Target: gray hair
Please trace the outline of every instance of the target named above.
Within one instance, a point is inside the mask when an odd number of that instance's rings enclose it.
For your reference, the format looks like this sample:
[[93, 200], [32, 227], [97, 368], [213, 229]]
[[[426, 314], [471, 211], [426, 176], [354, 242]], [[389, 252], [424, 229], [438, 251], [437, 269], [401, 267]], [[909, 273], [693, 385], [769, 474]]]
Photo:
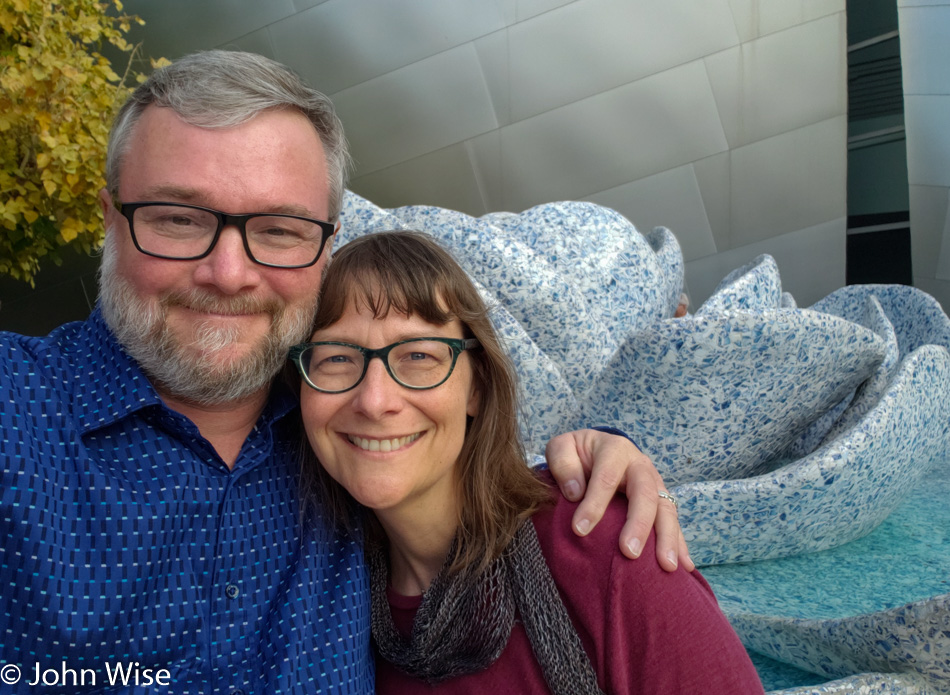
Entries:
[[106, 169], [107, 187], [114, 197], [118, 195], [119, 173], [134, 128], [145, 109], [152, 104], [173, 109], [185, 123], [204, 128], [227, 128], [245, 123], [263, 111], [275, 109], [296, 109], [309, 119], [321, 140], [327, 161], [330, 197], [328, 221], [335, 222], [340, 212], [350, 160], [342, 125], [329, 98], [320, 92], [309, 87], [288, 67], [253, 53], [213, 50], [190, 54], [165, 67], [154, 71], [144, 83], [138, 86], [117, 114], [110, 133]]

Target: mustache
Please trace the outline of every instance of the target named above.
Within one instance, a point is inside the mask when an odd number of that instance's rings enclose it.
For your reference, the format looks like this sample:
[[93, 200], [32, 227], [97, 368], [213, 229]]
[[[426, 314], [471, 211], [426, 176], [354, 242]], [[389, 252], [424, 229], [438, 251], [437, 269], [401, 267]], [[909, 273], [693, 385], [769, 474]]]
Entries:
[[271, 300], [267, 300], [251, 295], [238, 295], [231, 297], [224, 296], [205, 290], [194, 288], [190, 290], [171, 291], [161, 298], [161, 305], [166, 308], [176, 306], [200, 312], [228, 315], [237, 315], [263, 313], [274, 316], [281, 314], [281, 308], [278, 302]]

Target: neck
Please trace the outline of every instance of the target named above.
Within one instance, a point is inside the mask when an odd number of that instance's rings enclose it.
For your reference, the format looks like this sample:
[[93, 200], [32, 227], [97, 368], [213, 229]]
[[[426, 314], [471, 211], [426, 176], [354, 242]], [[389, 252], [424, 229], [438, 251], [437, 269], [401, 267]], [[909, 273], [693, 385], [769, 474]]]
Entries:
[[395, 592], [408, 596], [421, 595], [427, 590], [441, 570], [449, 552], [458, 527], [457, 506], [454, 499], [447, 501], [440, 509], [434, 509], [430, 500], [420, 514], [388, 510], [377, 510], [376, 515], [385, 531], [389, 542], [389, 555], [391, 571], [390, 582]]
[[257, 421], [266, 404], [269, 392], [269, 387], [240, 401], [209, 405], [198, 404], [159, 390], [159, 395], [168, 407], [185, 416], [194, 423], [203, 437], [210, 443], [229, 469], [233, 469], [244, 443]]

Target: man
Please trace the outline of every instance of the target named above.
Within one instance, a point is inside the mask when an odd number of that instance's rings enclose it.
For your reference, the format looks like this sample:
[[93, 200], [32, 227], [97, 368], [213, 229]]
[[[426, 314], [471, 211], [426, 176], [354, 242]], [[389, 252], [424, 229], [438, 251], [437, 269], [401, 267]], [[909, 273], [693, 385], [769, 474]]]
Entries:
[[[215, 52], [191, 55], [157, 72], [123, 105], [110, 136], [106, 189], [99, 194], [107, 229], [100, 280], [100, 304], [87, 321], [63, 326], [45, 338], [0, 337], [0, 476], [0, 519], [4, 540], [0, 555], [0, 681], [12, 692], [156, 691], [182, 693], [371, 692], [373, 685], [365, 575], [359, 545], [336, 535], [318, 519], [301, 519], [296, 468], [295, 395], [275, 380], [290, 346], [307, 337], [344, 190], [347, 155], [342, 130], [329, 101], [272, 61], [251, 54]], [[582, 468], [596, 461], [591, 488], [574, 521], [577, 532], [589, 532], [618, 485], [624, 484], [637, 509], [620, 542], [629, 556], [637, 556], [655, 514], [666, 568], [673, 569], [678, 556], [689, 565], [671, 501], [657, 498], [662, 486], [652, 466], [624, 437], [584, 430], [559, 437], [548, 446], [551, 466], [573, 498], [584, 492]]]

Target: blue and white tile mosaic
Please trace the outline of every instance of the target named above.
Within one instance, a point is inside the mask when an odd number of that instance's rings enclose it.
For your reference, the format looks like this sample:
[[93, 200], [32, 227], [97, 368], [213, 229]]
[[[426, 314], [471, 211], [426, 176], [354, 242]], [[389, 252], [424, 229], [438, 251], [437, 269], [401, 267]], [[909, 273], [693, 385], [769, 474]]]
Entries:
[[802, 458], [790, 461], [767, 474], [744, 479], [687, 483], [672, 490], [680, 500], [680, 518], [693, 558], [701, 565], [760, 560], [834, 547], [867, 534], [888, 515], [935, 461], [946, 460], [950, 407], [947, 395], [950, 382], [950, 357], [944, 348], [925, 345], [904, 360], [891, 384], [865, 418], [845, 433]]
[[[767, 254], [730, 273], [694, 316], [672, 319], [683, 287], [683, 257], [674, 235], [662, 226], [643, 236], [618, 213], [590, 203], [550, 203], [518, 214], [494, 213], [478, 218], [439, 208], [418, 206], [384, 210], [350, 193], [345, 198], [338, 244], [363, 233], [388, 229], [418, 229], [440, 239], [479, 284], [518, 369], [525, 407], [521, 423], [529, 451], [537, 453], [551, 435], [585, 425], [604, 424], [622, 427], [653, 458], [680, 501], [681, 522], [693, 556], [699, 565], [759, 561], [833, 548], [868, 534], [899, 505], [933, 462], [950, 459], [950, 322], [937, 302], [915, 288], [887, 285], [847, 286], [805, 310], [782, 288], [777, 263]], [[944, 693], [948, 646], [941, 641], [902, 637], [900, 622], [933, 622], [949, 633], [946, 600], [926, 599], [921, 605], [842, 619], [832, 628], [827, 620], [792, 622], [756, 614], [735, 620], [774, 646], [772, 656], [840, 680], [780, 691], [784, 693]], [[907, 666], [940, 661], [937, 670]], [[943, 652], [943, 656], [922, 656], [924, 648]], [[873, 656], [889, 649], [897, 660]], [[846, 643], [847, 656], [833, 649]]]
[[[644, 236], [654, 252], [663, 272], [660, 278], [660, 297], [666, 296], [666, 304], [664, 310], [664, 317], [670, 317], [674, 316], [682, 294], [684, 279], [684, 261], [679, 244], [672, 232], [664, 227], [656, 227]], [[637, 325], [630, 328], [636, 329]]]
[[789, 677], [788, 668], [799, 674], [820, 674], [826, 678], [868, 671], [902, 673], [928, 684], [921, 692], [950, 692], [950, 551], [950, 536], [947, 532], [947, 500], [950, 495], [950, 462], [944, 461], [922, 476], [906, 499], [872, 533], [849, 544], [816, 553], [754, 563], [723, 565], [705, 568], [704, 575], [715, 589], [720, 605], [749, 649], [765, 680], [777, 689], [795, 682], [819, 683], [815, 678]]
[[871, 331], [856, 324], [819, 312], [777, 309], [663, 320], [634, 333], [622, 344], [580, 405], [585, 422], [608, 422], [634, 435], [640, 446], [649, 453], [669, 486], [695, 481], [744, 479], [788, 447], [819, 415], [848, 395], [874, 372], [884, 357], [885, 343]]
[[[878, 402], [893, 378], [900, 363], [900, 353], [896, 333], [892, 324], [884, 312], [878, 299], [872, 295], [866, 297], [864, 312], [852, 320], [873, 330], [885, 341], [886, 349], [885, 356], [876, 373], [859, 386], [844, 411], [830, 422], [830, 426], [822, 439], [821, 444], [830, 441], [860, 421], [869, 410]], [[802, 453], [812, 450], [817, 447], [806, 447]], [[829, 315], [837, 313], [828, 311]]]
[[697, 315], [716, 314], [738, 310], [773, 309], [781, 306], [783, 299], [778, 267], [773, 257], [762, 254], [748, 264], [729, 273], [719, 285], [716, 290], [697, 311]]
[[747, 647], [765, 655], [831, 678], [837, 678], [850, 674], [872, 672], [915, 672], [945, 692], [950, 691], [950, 593], [883, 612], [829, 620], [822, 620], [743, 614], [729, 614], [729, 620]]
[[852, 285], [840, 288], [812, 306], [814, 310], [825, 311], [846, 317], [855, 315], [862, 310], [866, 297], [873, 296], [878, 300], [887, 318], [893, 325], [898, 338], [900, 354], [907, 355], [923, 345], [932, 344], [950, 348], [950, 321], [939, 303], [931, 296], [916, 288], [903, 285]]
[[923, 677], [902, 673], [864, 673], [819, 685], [770, 691], [768, 695], [936, 695], [940, 692], [932, 687]]

